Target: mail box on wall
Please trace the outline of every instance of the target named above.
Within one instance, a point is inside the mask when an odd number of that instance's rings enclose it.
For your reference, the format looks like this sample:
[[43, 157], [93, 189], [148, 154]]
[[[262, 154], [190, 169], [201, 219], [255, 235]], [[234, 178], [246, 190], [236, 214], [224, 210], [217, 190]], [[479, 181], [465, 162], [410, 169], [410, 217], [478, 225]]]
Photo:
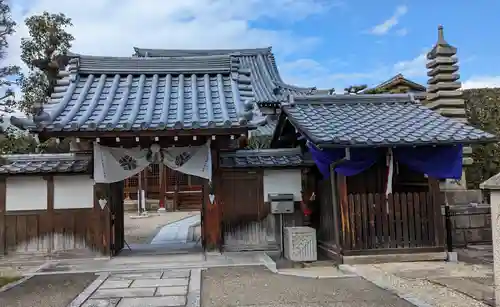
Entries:
[[294, 211], [294, 195], [292, 194], [268, 194], [268, 200], [270, 201], [271, 209], [271, 213], [276, 214], [286, 214], [293, 213]]

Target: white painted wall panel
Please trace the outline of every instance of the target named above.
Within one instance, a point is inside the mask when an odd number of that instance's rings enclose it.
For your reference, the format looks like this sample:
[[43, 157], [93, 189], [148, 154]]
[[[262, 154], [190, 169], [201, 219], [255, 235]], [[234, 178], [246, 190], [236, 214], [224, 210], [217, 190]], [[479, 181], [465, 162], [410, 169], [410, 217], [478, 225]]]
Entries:
[[293, 169], [291, 170], [264, 170], [263, 181], [264, 189], [264, 199], [266, 203], [268, 200], [268, 194], [278, 193], [281, 194], [294, 194], [294, 201], [301, 201], [302, 199], [301, 191], [302, 187], [301, 180], [301, 169]]
[[6, 181], [6, 211], [38, 210], [47, 210], [47, 181], [40, 176], [17, 176], [15, 177], [8, 177]]
[[94, 204], [94, 182], [89, 175], [79, 175], [73, 176], [54, 176], [54, 209], [70, 209], [93, 208]]

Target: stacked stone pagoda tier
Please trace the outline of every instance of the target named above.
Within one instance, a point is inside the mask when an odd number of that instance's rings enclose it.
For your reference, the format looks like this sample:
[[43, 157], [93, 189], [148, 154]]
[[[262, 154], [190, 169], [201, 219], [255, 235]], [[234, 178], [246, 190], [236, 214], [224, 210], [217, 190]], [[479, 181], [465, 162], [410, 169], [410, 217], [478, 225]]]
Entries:
[[[426, 106], [442, 115], [464, 123], [467, 122], [465, 110], [465, 103], [461, 89], [458, 61], [456, 55], [458, 50], [445, 40], [442, 26], [438, 26], [438, 38], [437, 42], [433, 48], [427, 55], [428, 62], [426, 66], [428, 70], [427, 74], [429, 78], [427, 89]], [[470, 156], [471, 147], [464, 147], [464, 165], [469, 165], [474, 162]]]

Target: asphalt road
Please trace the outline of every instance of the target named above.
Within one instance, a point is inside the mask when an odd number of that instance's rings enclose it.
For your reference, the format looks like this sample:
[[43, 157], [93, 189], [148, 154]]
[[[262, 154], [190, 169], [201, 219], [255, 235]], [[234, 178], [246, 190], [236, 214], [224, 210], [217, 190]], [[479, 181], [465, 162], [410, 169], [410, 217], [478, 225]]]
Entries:
[[334, 307], [413, 307], [415, 306], [359, 277], [355, 277], [328, 279], [317, 279], [296, 277], [273, 274], [263, 267], [252, 267], [234, 268], [212, 268], [203, 272], [201, 307], [227, 307], [231, 306], [260, 307], [321, 307], [325, 306]]
[[51, 275], [35, 276], [29, 279], [25, 282], [6, 291], [0, 293], [0, 307], [65, 307], [92, 282], [96, 279], [96, 275], [92, 273], [88, 274], [63, 274]]

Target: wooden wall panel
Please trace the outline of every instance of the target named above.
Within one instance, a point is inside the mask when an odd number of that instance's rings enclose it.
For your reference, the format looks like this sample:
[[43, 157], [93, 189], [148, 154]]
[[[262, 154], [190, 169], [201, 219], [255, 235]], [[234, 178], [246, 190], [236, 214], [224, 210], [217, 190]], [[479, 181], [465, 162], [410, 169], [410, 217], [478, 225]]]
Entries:
[[85, 255], [91, 254], [96, 255], [109, 255], [109, 221], [109, 207], [102, 209], [96, 200], [93, 208], [77, 209], [66, 209], [54, 210], [53, 203], [54, 195], [53, 176], [45, 177], [47, 184], [47, 210], [27, 211], [5, 211], [5, 204], [6, 187], [5, 178], [0, 178], [0, 254], [7, 255], [25, 254], [54, 255], [68, 252]]

